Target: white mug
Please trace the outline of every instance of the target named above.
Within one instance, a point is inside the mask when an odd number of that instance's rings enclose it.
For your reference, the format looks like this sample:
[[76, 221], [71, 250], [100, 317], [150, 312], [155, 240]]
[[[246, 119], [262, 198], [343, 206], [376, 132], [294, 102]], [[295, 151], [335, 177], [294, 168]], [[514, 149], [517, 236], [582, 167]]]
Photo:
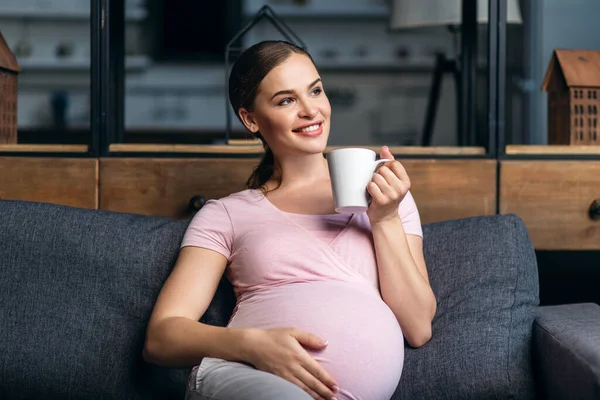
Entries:
[[327, 156], [328, 165], [335, 205], [335, 211], [338, 213], [359, 213], [367, 211], [369, 203], [369, 194], [367, 190], [367, 185], [372, 179], [374, 173], [380, 164], [392, 160], [388, 159], [375, 160], [377, 155], [373, 150], [362, 148], [344, 148], [331, 151]]

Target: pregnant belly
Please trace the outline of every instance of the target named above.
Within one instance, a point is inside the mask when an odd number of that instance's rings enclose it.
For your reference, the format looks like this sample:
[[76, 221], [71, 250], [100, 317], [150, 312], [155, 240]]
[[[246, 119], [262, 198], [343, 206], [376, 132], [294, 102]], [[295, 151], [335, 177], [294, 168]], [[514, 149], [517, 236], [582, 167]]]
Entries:
[[393, 313], [374, 290], [342, 282], [310, 282], [308, 283], [296, 283], [266, 290], [241, 301], [235, 314], [230, 322], [229, 327], [247, 327], [267, 329], [279, 327], [293, 327], [316, 334], [328, 341], [327, 348], [318, 351], [306, 349], [339, 382], [340, 392], [336, 397], [340, 400], [388, 400], [392, 395], [400, 379], [404, 358], [404, 343], [401, 330]]

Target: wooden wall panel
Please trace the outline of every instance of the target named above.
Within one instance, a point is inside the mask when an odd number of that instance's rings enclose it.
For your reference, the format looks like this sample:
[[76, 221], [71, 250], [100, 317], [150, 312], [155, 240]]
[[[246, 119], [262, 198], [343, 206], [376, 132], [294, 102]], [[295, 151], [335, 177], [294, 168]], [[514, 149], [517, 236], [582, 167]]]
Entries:
[[97, 202], [98, 160], [89, 158], [15, 157], [0, 157], [0, 199], [23, 200], [45, 202], [92, 209], [97, 208]]
[[411, 180], [411, 190], [420, 212], [422, 222], [426, 223], [484, 215], [493, 215], [496, 211], [496, 161], [483, 159], [427, 159], [421, 160], [413, 159], [401, 160]]
[[[187, 207], [192, 195], [203, 195], [206, 199], [218, 198], [243, 189], [245, 183], [258, 159], [165, 159], [129, 158], [109, 158], [100, 160], [100, 209], [173, 217], [188, 217]], [[480, 215], [495, 214], [495, 193], [496, 163], [492, 160], [461, 160], [415, 159], [403, 161], [413, 184], [412, 192], [417, 202], [424, 223]]]
[[500, 212], [503, 214], [512, 213], [519, 215], [525, 222], [536, 249], [569, 250], [600, 250], [600, 221], [594, 221], [588, 215], [590, 206], [593, 201], [600, 198], [600, 161], [537, 160], [506, 160], [501, 162]]
[[246, 181], [250, 175], [254, 166], [258, 163], [258, 159], [237, 159], [215, 158], [208, 159], [142, 158], [102, 158], [100, 162], [100, 208], [106, 210], [180, 218], [191, 216], [187, 210], [190, 199], [194, 196], [201, 195], [206, 199], [219, 198], [243, 189]]

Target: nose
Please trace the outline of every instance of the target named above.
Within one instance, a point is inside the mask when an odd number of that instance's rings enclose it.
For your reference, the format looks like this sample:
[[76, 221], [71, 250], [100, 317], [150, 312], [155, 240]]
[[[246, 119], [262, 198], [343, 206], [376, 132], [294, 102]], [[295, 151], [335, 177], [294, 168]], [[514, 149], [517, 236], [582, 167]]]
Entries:
[[317, 115], [318, 111], [316, 105], [312, 103], [310, 99], [305, 99], [300, 101], [299, 113], [299, 117], [312, 119], [313, 118]]

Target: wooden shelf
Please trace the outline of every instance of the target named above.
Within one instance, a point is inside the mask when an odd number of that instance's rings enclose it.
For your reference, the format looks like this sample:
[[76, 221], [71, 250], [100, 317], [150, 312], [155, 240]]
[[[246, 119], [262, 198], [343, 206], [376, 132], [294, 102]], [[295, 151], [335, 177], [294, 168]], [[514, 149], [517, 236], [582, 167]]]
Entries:
[[88, 145], [72, 144], [67, 145], [61, 144], [0, 144], [0, 153], [11, 152], [36, 153], [88, 153]]
[[[261, 144], [204, 145], [188, 144], [162, 144], [132, 143], [110, 144], [109, 151], [116, 153], [198, 153], [221, 154], [262, 154], [264, 150]], [[390, 146], [392, 153], [399, 155], [486, 155], [484, 147], [452, 147], [448, 146], [432, 147], [408, 146]], [[82, 144], [0, 144], [0, 152], [28, 152], [84, 153], [88, 153], [88, 145]], [[352, 146], [327, 146], [325, 154], [333, 150]], [[357, 146], [355, 147], [367, 148], [379, 153], [381, 146]]]
[[[167, 144], [112, 144], [108, 149], [112, 152], [134, 153], [138, 152], [159, 153], [200, 153], [223, 154], [259, 154], [263, 153], [263, 149], [261, 145], [201, 145]], [[432, 147], [408, 146], [390, 146], [392, 153], [400, 155], [483, 155], [487, 154], [484, 147], [452, 147], [448, 146]], [[352, 146], [328, 146], [325, 151], [326, 153], [336, 149], [350, 147]], [[368, 148], [378, 153], [381, 146], [357, 146], [355, 147]]]
[[118, 153], [120, 152], [125, 153], [200, 153], [223, 154], [260, 154], [264, 152], [262, 146], [256, 145], [206, 145], [184, 144], [137, 144], [124, 143], [120, 144], [111, 144], [108, 151]]
[[[390, 146], [390, 149], [393, 154], [402, 155], [433, 155], [431, 156], [440, 155], [461, 155], [465, 156], [482, 155], [486, 155], [486, 149], [483, 147], [468, 147], [446, 146], [429, 147], [427, 146]], [[363, 148], [368, 148], [378, 153], [380, 152], [382, 146], [356, 146]], [[355, 147], [353, 146], [328, 146], [325, 151], [328, 152], [338, 148]]]
[[600, 146], [582, 145], [506, 145], [506, 155], [562, 155], [560, 154], [569, 155], [600, 155]]
[[99, 173], [99, 159], [87, 157], [61, 157], [60, 155], [48, 157], [22, 156], [13, 157], [0, 157], [0, 198], [4, 199], [51, 203], [74, 207], [98, 209]]

